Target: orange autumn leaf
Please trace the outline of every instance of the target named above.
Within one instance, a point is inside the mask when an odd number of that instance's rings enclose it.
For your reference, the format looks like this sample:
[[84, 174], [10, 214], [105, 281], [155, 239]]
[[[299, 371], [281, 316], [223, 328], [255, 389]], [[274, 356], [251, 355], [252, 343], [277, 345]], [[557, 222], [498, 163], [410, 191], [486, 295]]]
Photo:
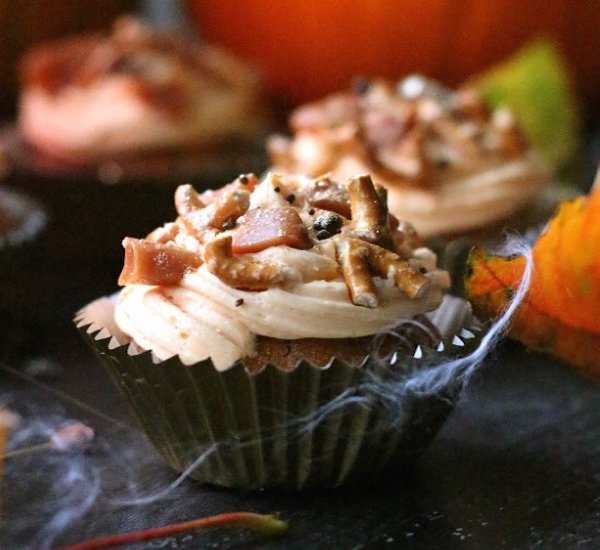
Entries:
[[[593, 192], [587, 197], [580, 197], [562, 204], [544, 232], [533, 246], [533, 272], [529, 290], [513, 318], [510, 335], [533, 349], [549, 352], [600, 378], [600, 183], [597, 183]], [[525, 269], [525, 258], [521, 256], [499, 257], [477, 249], [470, 254], [466, 290], [476, 309], [483, 315], [496, 316], [506, 308], [513, 294], [518, 287]]]

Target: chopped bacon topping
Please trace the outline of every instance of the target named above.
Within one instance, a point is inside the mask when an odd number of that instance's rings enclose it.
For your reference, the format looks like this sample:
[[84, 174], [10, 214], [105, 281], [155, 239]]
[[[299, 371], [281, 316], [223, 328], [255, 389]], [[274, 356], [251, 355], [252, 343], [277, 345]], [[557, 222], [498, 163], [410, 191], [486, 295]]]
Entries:
[[297, 209], [290, 207], [280, 207], [278, 208], [260, 208], [249, 210], [243, 218], [239, 219], [239, 226], [233, 236], [233, 251], [234, 255], [257, 252], [273, 246], [285, 245], [299, 249], [309, 249], [312, 245]]
[[210, 204], [217, 200], [219, 196], [232, 190], [244, 190], [252, 193], [258, 182], [257, 176], [251, 173], [241, 174], [232, 182], [217, 190], [207, 190], [199, 195], [199, 199], [206, 204]]
[[130, 284], [161, 285], [167, 286], [177, 284], [187, 271], [199, 267], [203, 262], [199, 254], [167, 244], [136, 239], [128, 237], [124, 239], [125, 257], [124, 266], [118, 281], [119, 286]]
[[209, 223], [212, 228], [219, 229], [225, 229], [228, 223], [233, 223], [248, 210], [250, 202], [250, 192], [246, 190], [239, 190], [233, 189], [229, 192], [220, 194], [211, 206], [214, 206], [214, 211]]
[[327, 210], [337, 213], [349, 219], [351, 216], [349, 195], [346, 189], [337, 183], [332, 181], [328, 178], [320, 178], [313, 183], [309, 192], [308, 204], [320, 209]]
[[238, 189], [231, 184], [226, 190], [211, 197], [212, 202], [205, 207], [201, 198], [191, 185], [187, 184], [178, 187], [175, 194], [175, 203], [176, 209], [187, 229], [203, 242], [206, 233], [213, 229], [218, 230], [232, 229], [237, 219], [246, 212], [250, 203], [250, 192], [245, 189]]
[[[373, 277], [389, 278], [410, 299], [419, 298], [430, 286], [429, 278], [419, 271], [419, 265], [413, 261], [413, 250], [420, 242], [410, 225], [399, 221], [388, 213], [386, 190], [374, 184], [370, 176], [365, 174], [350, 178], [344, 188], [324, 176], [313, 183], [275, 176], [275, 181], [264, 180], [269, 186], [256, 187], [258, 196], [253, 196], [246, 186], [255, 187], [254, 176], [245, 174], [221, 190], [200, 195], [189, 185], [180, 186], [176, 193], [176, 207], [180, 217], [177, 221], [151, 233], [146, 240], [124, 239], [125, 265], [118, 284], [172, 285], [178, 283], [188, 270], [197, 268], [204, 262], [206, 270], [229, 286], [250, 291], [261, 291], [290, 282], [344, 279], [351, 300], [356, 305], [373, 308], [379, 304], [378, 287]], [[276, 260], [277, 253], [271, 259], [254, 257], [254, 253], [278, 246], [312, 250], [318, 256], [297, 269], [287, 269]], [[316, 207], [314, 198], [320, 194], [333, 201], [344, 201], [346, 217], [331, 209]], [[266, 189], [268, 197], [278, 197], [280, 202], [263, 200]], [[254, 206], [262, 201], [263, 207]]]

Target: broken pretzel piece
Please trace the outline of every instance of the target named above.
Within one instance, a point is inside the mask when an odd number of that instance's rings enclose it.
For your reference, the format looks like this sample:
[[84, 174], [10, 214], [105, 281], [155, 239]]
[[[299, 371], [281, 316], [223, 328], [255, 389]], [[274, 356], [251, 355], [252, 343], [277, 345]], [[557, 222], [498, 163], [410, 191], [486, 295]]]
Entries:
[[395, 253], [377, 245], [355, 238], [338, 238], [336, 242], [336, 248], [344, 279], [348, 288], [353, 304], [373, 308], [378, 306], [377, 290], [372, 278], [374, 272], [383, 278], [393, 277], [395, 285], [411, 299], [419, 298], [429, 285], [428, 279]]
[[338, 258], [342, 271], [343, 276], [351, 298], [352, 302], [356, 305], [372, 308], [376, 308], [379, 303], [376, 286], [373, 281], [367, 259], [368, 255], [367, 243], [358, 239], [341, 239], [336, 242]]
[[187, 229], [203, 242], [205, 233], [212, 229], [221, 231], [231, 228], [237, 219], [247, 211], [250, 203], [250, 192], [244, 189], [238, 189], [232, 187], [218, 194], [212, 203], [205, 206], [199, 195], [190, 184], [186, 184], [178, 187], [175, 194], [175, 207]]
[[199, 267], [203, 262], [199, 254], [166, 244], [127, 237], [122, 241], [125, 249], [125, 257], [124, 266], [117, 283], [122, 286], [130, 284], [159, 285], [167, 286], [177, 284], [187, 271]]
[[368, 243], [368, 260], [371, 267], [383, 278], [387, 278], [393, 275], [395, 285], [407, 295], [411, 300], [420, 297], [429, 283], [426, 277], [397, 254], [378, 246]]
[[206, 208], [212, 208], [212, 215], [208, 221], [210, 227], [221, 230], [231, 228], [228, 226], [236, 223], [234, 222], [248, 210], [250, 203], [250, 192], [246, 190], [241, 190], [234, 189], [220, 194], [212, 205]]
[[389, 232], [387, 226], [387, 220], [388, 212], [386, 202], [387, 196], [384, 189], [374, 185], [370, 175], [362, 175], [348, 179], [347, 186], [350, 198], [350, 204], [353, 232], [357, 237], [376, 244], [389, 244]]
[[237, 257], [233, 256], [232, 247], [232, 239], [230, 235], [215, 239], [205, 244], [204, 255], [208, 271], [217, 277], [225, 284], [239, 289], [252, 290], [265, 290], [284, 282], [284, 275], [280, 266], [268, 261], [259, 261], [246, 256]]

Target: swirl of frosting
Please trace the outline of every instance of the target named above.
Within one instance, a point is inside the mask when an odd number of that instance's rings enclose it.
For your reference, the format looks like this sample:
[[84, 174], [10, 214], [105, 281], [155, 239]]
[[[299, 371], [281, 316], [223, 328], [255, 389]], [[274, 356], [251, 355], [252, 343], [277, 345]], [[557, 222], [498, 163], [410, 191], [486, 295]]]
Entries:
[[[406, 264], [419, 273], [424, 273], [420, 291], [411, 297], [397, 286], [390, 266], [390, 277], [374, 276], [372, 280], [377, 297], [377, 307], [364, 307], [355, 303], [333, 249], [324, 244], [334, 239], [325, 239], [323, 243], [303, 249], [281, 244], [269, 246], [259, 251], [239, 255], [246, 262], [277, 267], [283, 278], [279, 283], [260, 290], [237, 287], [213, 272], [204, 246], [205, 262], [200, 266], [185, 270], [177, 284], [149, 284], [152, 280], [138, 279], [147, 284], [129, 284], [121, 291], [115, 311], [115, 319], [120, 329], [131, 337], [142, 348], [152, 350], [158, 359], [164, 360], [177, 354], [185, 365], [211, 358], [217, 370], [227, 369], [239, 359], [253, 355], [256, 335], [280, 339], [325, 338], [353, 338], [381, 333], [418, 314], [435, 308], [441, 301], [443, 288], [449, 285], [447, 273], [437, 269], [435, 254], [423, 247], [412, 247]], [[194, 252], [202, 248], [198, 239], [191, 238], [189, 230], [181, 222], [174, 231], [172, 223], [153, 236], [160, 239], [168, 238], [180, 248]], [[302, 187], [296, 187], [298, 208], [304, 216], [313, 211], [300, 194]], [[266, 197], [265, 188], [280, 181], [268, 178], [254, 190], [255, 197]], [[215, 235], [202, 235], [209, 243]], [[278, 202], [281, 190], [272, 194]], [[263, 199], [261, 208], [269, 207]]]

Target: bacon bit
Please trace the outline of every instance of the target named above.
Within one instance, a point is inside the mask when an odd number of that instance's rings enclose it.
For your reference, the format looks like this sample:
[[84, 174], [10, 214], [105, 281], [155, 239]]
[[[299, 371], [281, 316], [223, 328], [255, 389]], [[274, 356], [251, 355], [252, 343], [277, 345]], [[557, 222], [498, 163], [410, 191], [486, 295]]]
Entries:
[[[198, 195], [200, 200], [206, 205], [208, 205], [216, 201], [222, 194], [230, 192], [233, 190], [243, 190], [252, 193], [259, 180], [253, 173], [248, 173], [239, 176], [232, 182], [216, 190], [209, 189]], [[241, 179], [243, 177], [246, 183], [243, 183]]]
[[177, 187], [174, 200], [177, 213], [183, 218], [187, 215], [201, 209], [205, 206], [199, 195], [190, 184], [185, 184]]
[[257, 252], [273, 246], [285, 245], [299, 249], [309, 249], [312, 245], [297, 209], [291, 207], [253, 209], [247, 212], [245, 216], [239, 220], [239, 226], [233, 235], [233, 254], [243, 254]]
[[349, 196], [347, 190], [339, 184], [331, 182], [328, 178], [324, 178], [315, 182], [312, 189], [309, 193], [308, 201], [310, 205], [320, 209], [332, 211], [349, 219], [351, 215]]
[[223, 191], [217, 193], [206, 207], [198, 194], [191, 185], [187, 184], [178, 187], [175, 194], [175, 207], [187, 229], [201, 241], [208, 229], [226, 230], [234, 226], [237, 219], [246, 212], [250, 203], [250, 191], [243, 189], [237, 189], [232, 183]]
[[279, 536], [285, 534], [287, 530], [287, 522], [281, 520], [274, 515], [265, 515], [248, 512], [232, 512], [165, 526], [136, 532], [114, 535], [90, 540], [62, 547], [57, 550], [94, 550], [132, 544], [167, 537], [208, 527], [240, 527], [255, 530], [267, 536]]
[[170, 285], [177, 284], [188, 270], [198, 268], [202, 263], [202, 257], [196, 253], [165, 244], [130, 238], [125, 238], [123, 244], [125, 251], [125, 257], [124, 266], [117, 283], [122, 286], [129, 284], [164, 285]]
[[246, 190], [238, 190], [232, 189], [231, 191], [220, 194], [212, 205], [214, 209], [212, 217], [208, 220], [208, 224], [215, 229], [226, 229], [225, 225], [233, 223], [248, 210], [250, 202], [250, 192]]
[[[212, 214], [212, 208], [209, 212], [208, 207], [205, 208], [204, 195], [201, 197], [189, 183], [178, 187], [175, 193], [175, 208], [187, 230], [197, 238], [202, 243], [205, 235], [208, 231], [209, 227], [209, 221]], [[211, 202], [215, 202], [218, 197], [213, 197]]]
[[280, 267], [270, 261], [258, 261], [246, 256], [234, 257], [232, 251], [232, 236], [221, 237], [206, 244], [204, 252], [207, 269], [227, 285], [240, 289], [253, 290], [265, 290], [283, 282], [284, 276]]
[[146, 240], [164, 244], [170, 241], [173, 241], [179, 233], [181, 229], [180, 225], [176, 223], [169, 223], [164, 226], [157, 228], [147, 235]]

